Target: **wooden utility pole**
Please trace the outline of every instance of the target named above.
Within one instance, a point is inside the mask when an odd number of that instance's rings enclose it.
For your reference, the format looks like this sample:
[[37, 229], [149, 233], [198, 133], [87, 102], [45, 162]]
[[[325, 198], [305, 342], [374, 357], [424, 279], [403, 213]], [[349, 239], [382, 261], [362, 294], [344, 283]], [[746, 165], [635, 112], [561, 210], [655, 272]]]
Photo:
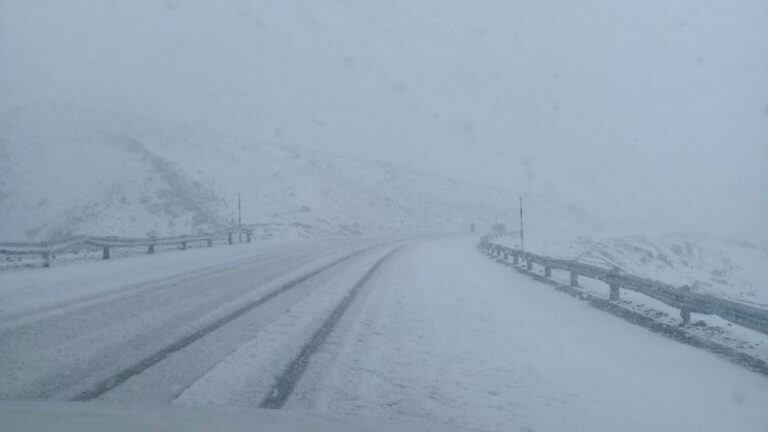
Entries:
[[524, 250], [524, 235], [523, 214], [523, 203], [522, 196], [519, 196], [520, 216], [520, 234], [521, 246], [521, 250]]
[[238, 230], [239, 228], [238, 235], [239, 241], [242, 242], [242, 224], [241, 203], [241, 195], [242, 194], [238, 193]]

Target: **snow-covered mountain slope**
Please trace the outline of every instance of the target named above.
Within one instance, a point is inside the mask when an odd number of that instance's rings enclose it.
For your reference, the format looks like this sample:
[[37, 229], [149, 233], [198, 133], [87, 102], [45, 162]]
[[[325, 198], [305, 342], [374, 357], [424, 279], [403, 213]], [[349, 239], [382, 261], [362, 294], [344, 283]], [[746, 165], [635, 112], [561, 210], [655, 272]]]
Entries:
[[2, 189], [0, 211], [0, 236], [5, 239], [49, 239], [72, 233], [86, 233], [143, 235], [149, 231], [188, 231], [193, 227], [216, 224], [218, 216], [214, 210], [221, 200], [210, 191], [182, 173], [171, 163], [155, 155], [138, 140], [128, 134], [109, 128], [92, 128], [76, 121], [77, 117], [69, 115], [43, 117], [27, 111], [4, 117], [2, 124], [0, 155]]
[[[753, 241], [735, 241], [697, 235], [631, 235], [615, 236], [587, 235], [572, 237], [531, 232], [526, 239], [526, 248], [536, 253], [586, 262], [609, 268], [616, 266], [629, 273], [654, 279], [677, 285], [690, 285], [693, 291], [755, 304], [764, 307], [768, 307], [768, 245], [757, 239]], [[503, 242], [511, 246], [519, 247], [517, 236], [504, 237]]]
[[[274, 143], [254, 143], [245, 138], [234, 138], [188, 126], [67, 106], [35, 105], [8, 112], [0, 118], [0, 240], [41, 240], [77, 233], [100, 235], [144, 236], [150, 232], [163, 235], [192, 232], [237, 223], [237, 193], [242, 195], [243, 220], [265, 234], [302, 235], [368, 233], [402, 231], [463, 231], [474, 221], [480, 230], [487, 229], [495, 219], [512, 220], [517, 210], [517, 193], [463, 182], [377, 163], [346, 158], [313, 150], [292, 148]], [[553, 227], [594, 227], [596, 221], [578, 207], [530, 196], [530, 223]]]

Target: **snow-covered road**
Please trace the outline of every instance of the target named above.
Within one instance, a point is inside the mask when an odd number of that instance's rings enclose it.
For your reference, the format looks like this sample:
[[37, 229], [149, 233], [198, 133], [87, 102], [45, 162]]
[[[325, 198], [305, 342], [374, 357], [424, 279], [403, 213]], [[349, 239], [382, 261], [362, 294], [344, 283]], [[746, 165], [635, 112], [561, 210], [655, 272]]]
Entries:
[[94, 400], [122, 404], [266, 407], [373, 418], [416, 419], [448, 425], [493, 430], [588, 430], [765, 431], [768, 427], [768, 379], [712, 354], [675, 342], [597, 310], [490, 261], [476, 249], [474, 238], [447, 238], [436, 240], [390, 240], [372, 239], [292, 242], [196, 250], [153, 257], [140, 257], [0, 275], [0, 400]]

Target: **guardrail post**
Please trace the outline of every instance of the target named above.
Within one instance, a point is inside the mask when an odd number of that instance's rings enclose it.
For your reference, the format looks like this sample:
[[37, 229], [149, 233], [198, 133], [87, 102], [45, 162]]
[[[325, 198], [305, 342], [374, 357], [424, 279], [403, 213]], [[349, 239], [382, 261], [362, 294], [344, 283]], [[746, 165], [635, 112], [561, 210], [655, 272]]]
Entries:
[[691, 311], [687, 309], [681, 309], [680, 313], [683, 323], [683, 325], [687, 325], [690, 323], [691, 317]]
[[186, 241], [182, 241], [181, 244], [181, 250], [186, 250], [187, 248], [187, 243]]
[[46, 268], [50, 267], [51, 263], [51, 251], [47, 251], [41, 254], [43, 262], [42, 263], [42, 267]]
[[231, 232], [229, 232], [227, 233], [228, 239], [228, 244], [231, 245], [233, 244], [233, 237]]
[[106, 260], [110, 259], [110, 250], [109, 246], [104, 246], [103, 249], [103, 259]]
[[570, 286], [573, 287], [577, 287], [578, 285], [578, 275], [576, 272], [572, 271], [570, 273]]
[[609, 299], [612, 301], [618, 301], [620, 298], [620, 290], [619, 285], [615, 284], [609, 284]]
[[552, 271], [551, 267], [547, 266], [545, 266], [544, 272], [544, 276], [547, 277], [551, 277]]
[[[681, 308], [680, 310], [680, 314], [683, 322], [683, 325], [687, 325], [690, 323], [691, 317], [691, 312], [689, 309], [685, 308]], [[680, 291], [687, 293], [691, 293], [691, 288], [687, 285], [682, 285], [684, 286], [680, 287]]]
[[154, 254], [155, 252], [155, 246], [154, 244], [150, 244], [148, 247], [147, 254]]
[[530, 271], [532, 270], [533, 262], [529, 260], [526, 260], [526, 270]]
[[251, 243], [252, 239], [252, 234], [251, 232], [247, 232], [246, 235], [246, 239], [247, 243]]
[[208, 238], [206, 241], [207, 243], [207, 247], [211, 247], [213, 246], [213, 242], [212, 238]]

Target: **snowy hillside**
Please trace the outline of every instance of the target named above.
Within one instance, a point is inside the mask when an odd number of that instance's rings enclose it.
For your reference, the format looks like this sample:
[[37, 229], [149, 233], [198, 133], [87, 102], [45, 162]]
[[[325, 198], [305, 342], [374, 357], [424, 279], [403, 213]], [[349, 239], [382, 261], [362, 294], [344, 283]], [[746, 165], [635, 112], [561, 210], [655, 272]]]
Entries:
[[[313, 150], [292, 148], [274, 143], [256, 143], [187, 126], [66, 106], [37, 105], [5, 113], [0, 120], [0, 240], [44, 240], [74, 233], [106, 235], [143, 236], [151, 232], [163, 235], [192, 232], [236, 223], [238, 193], [242, 194], [244, 223], [252, 224], [263, 235], [302, 236], [320, 234], [347, 234], [404, 231], [464, 231], [473, 220], [483, 230], [497, 218], [511, 220], [516, 210], [517, 192], [475, 185], [382, 164], [340, 157]], [[576, 207], [530, 196], [533, 219], [546, 226], [593, 226], [595, 220]]]

